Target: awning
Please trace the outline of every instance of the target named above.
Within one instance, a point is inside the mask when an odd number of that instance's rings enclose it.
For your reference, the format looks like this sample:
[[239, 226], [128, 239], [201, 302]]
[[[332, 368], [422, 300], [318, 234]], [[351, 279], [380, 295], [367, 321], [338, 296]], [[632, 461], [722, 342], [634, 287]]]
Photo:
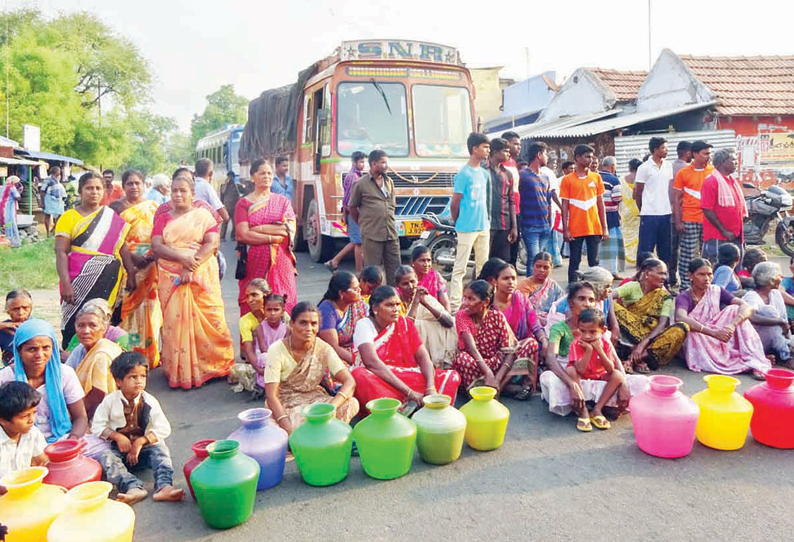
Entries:
[[24, 159], [12, 158], [8, 158], [0, 157], [0, 164], [13, 165], [39, 166], [41, 162]]
[[52, 161], [56, 161], [67, 162], [78, 165], [83, 165], [83, 162], [81, 160], [71, 157], [64, 156], [52, 153], [31, 151], [26, 150], [22, 152], [32, 158]]
[[514, 128], [512, 131], [516, 132], [522, 140], [530, 138], [534, 139], [538, 137], [536, 134], [560, 130], [575, 126], [592, 122], [607, 117], [612, 117], [624, 111], [620, 108], [601, 112], [558, 119], [549, 122], [535, 123]]

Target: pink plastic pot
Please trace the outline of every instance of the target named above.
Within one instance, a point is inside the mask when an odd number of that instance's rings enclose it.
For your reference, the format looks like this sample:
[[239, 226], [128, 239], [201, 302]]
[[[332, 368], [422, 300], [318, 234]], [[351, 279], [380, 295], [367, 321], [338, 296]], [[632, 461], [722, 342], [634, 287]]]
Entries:
[[649, 378], [650, 384], [649, 390], [632, 398], [630, 402], [631, 417], [636, 441], [640, 449], [651, 455], [666, 458], [676, 458], [685, 456], [691, 452], [695, 438], [695, 433], [700, 410], [694, 401], [679, 391], [683, 383], [679, 378], [665, 375], [654, 375]]

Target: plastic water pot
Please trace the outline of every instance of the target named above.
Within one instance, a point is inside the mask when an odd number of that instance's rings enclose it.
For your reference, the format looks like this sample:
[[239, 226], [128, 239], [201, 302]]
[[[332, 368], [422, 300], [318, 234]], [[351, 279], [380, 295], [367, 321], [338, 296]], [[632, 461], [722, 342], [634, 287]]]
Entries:
[[9, 528], [5, 538], [5, 542], [41, 542], [46, 540], [48, 528], [67, 506], [66, 489], [51, 485], [41, 484], [48, 472], [46, 467], [30, 467], [5, 475], [0, 482], [9, 492], [0, 499], [0, 522]]
[[707, 382], [708, 388], [695, 394], [692, 398], [700, 407], [700, 415], [697, 426], [696, 435], [698, 441], [709, 447], [721, 450], [736, 450], [742, 448], [745, 442], [753, 413], [753, 405], [733, 390], [741, 383], [737, 378], [723, 375], [708, 375], [703, 378]]
[[440, 465], [450, 463], [458, 459], [462, 450], [467, 422], [465, 415], [450, 405], [452, 400], [448, 395], [435, 394], [424, 397], [424, 407], [417, 412], [412, 418], [418, 428], [417, 445], [421, 459], [428, 463]]
[[482, 451], [487, 451], [497, 449], [503, 444], [509, 419], [509, 410], [499, 402], [495, 400], [496, 389], [486, 386], [473, 387], [469, 392], [472, 400], [462, 406], [460, 410], [465, 416], [467, 420], [465, 435], [466, 442], [471, 448]]
[[325, 486], [340, 482], [348, 475], [352, 448], [352, 428], [346, 423], [333, 417], [337, 407], [329, 403], [315, 403], [302, 408], [302, 414], [307, 421], [294, 430], [289, 437], [289, 442], [302, 478], [308, 485]]
[[754, 409], [750, 427], [755, 440], [769, 446], [785, 449], [794, 449], [794, 385], [794, 372], [784, 369], [770, 369], [765, 374], [766, 382], [751, 387], [744, 393], [744, 397], [753, 405]]
[[367, 402], [366, 408], [372, 413], [353, 428], [353, 437], [357, 444], [363, 469], [372, 478], [388, 480], [400, 477], [408, 473], [412, 464], [417, 435], [417, 428], [415, 422], [396, 412], [401, 403], [395, 398], [380, 398]]
[[129, 505], [107, 498], [113, 486], [107, 482], [89, 482], [76, 487], [68, 492], [69, 506], [50, 526], [47, 535], [47, 542], [132, 542], [135, 522], [135, 513]]

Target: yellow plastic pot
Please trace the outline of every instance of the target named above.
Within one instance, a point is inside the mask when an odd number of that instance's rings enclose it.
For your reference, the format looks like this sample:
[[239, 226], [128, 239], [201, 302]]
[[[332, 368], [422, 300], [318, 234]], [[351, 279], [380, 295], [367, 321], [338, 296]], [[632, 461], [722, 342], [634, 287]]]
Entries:
[[49, 527], [46, 542], [132, 542], [135, 519], [133, 509], [125, 503], [107, 499], [113, 485], [107, 482], [98, 481], [85, 483], [68, 491], [69, 506]]
[[703, 445], [720, 450], [737, 450], [743, 447], [747, 436], [753, 411], [753, 405], [733, 390], [741, 383], [737, 378], [723, 375], [708, 375], [703, 378], [709, 387], [695, 394], [692, 398], [700, 408], [700, 416], [698, 420], [696, 431], [696, 438]]
[[496, 389], [486, 386], [473, 387], [469, 392], [472, 400], [459, 409], [465, 416], [467, 421], [465, 436], [466, 442], [471, 448], [482, 451], [487, 451], [499, 448], [503, 443], [509, 419], [509, 410], [499, 402], [495, 400]]
[[5, 538], [6, 542], [42, 542], [46, 540], [47, 531], [51, 524], [67, 505], [66, 490], [58, 486], [42, 484], [43, 480], [48, 473], [48, 469], [41, 467], [31, 467], [13, 472], [0, 479], [0, 484], [6, 487], [8, 493], [0, 499], [0, 522], [8, 528], [8, 533]]

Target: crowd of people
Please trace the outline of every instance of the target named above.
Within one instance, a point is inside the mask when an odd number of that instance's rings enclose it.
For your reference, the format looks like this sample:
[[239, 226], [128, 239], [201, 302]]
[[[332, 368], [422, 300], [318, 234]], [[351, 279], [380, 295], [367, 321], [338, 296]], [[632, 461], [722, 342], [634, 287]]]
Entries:
[[[333, 403], [338, 418], [348, 422], [366, 414], [366, 403], [381, 396], [397, 398], [406, 416], [422, 407], [425, 396], [440, 393], [455, 398], [459, 391], [483, 384], [521, 402], [540, 392], [554, 414], [575, 412], [578, 431], [606, 430], [626, 409], [631, 396], [647, 389], [646, 374], [679, 359], [691, 370], [727, 374], [749, 372], [758, 379], [774, 362], [794, 366], [791, 355], [792, 283], [759, 249], [746, 250], [742, 240], [743, 198], [732, 153], [700, 141], [678, 144], [678, 161], [668, 163], [666, 140], [651, 137], [646, 161], [631, 160], [627, 177], [619, 179], [614, 156], [596, 157], [592, 146], [577, 145], [559, 180], [550, 166], [548, 146], [539, 141], [523, 146], [517, 133], [491, 139], [475, 132], [468, 138], [469, 160], [455, 176], [450, 211], [457, 235], [457, 251], [450, 284], [435, 270], [429, 248], [417, 245], [403, 266], [394, 218], [395, 193], [384, 150], [353, 154], [342, 204], [350, 241], [326, 266], [333, 273], [320, 303], [299, 300], [296, 281], [294, 187], [287, 159], [252, 161], [250, 190], [242, 190], [231, 172], [218, 195], [210, 183], [214, 166], [206, 157], [148, 185], [140, 171], [125, 171], [118, 186], [111, 174], [84, 173], [78, 182], [79, 204], [61, 213], [53, 226], [62, 311], [60, 341], [51, 325], [31, 317], [34, 299], [22, 289], [6, 295], [7, 320], [0, 323], [0, 346], [6, 366], [0, 373], [0, 423], [6, 439], [0, 442], [0, 473], [40, 462], [43, 443], [81, 437], [127, 503], [146, 498], [142, 483], [127, 470], [142, 461], [154, 468], [156, 500], [180, 500], [184, 492], [173, 487], [173, 467], [164, 440], [172, 430], [157, 400], [145, 391], [148, 372], [160, 366], [171, 388], [191, 389], [230, 374], [235, 363], [235, 340], [227, 324], [220, 280], [229, 271], [238, 279], [239, 351], [255, 396], [263, 397], [277, 425], [290, 433], [303, 422], [302, 407], [317, 402]], [[218, 248], [230, 228], [239, 254], [232, 272]], [[527, 277], [518, 277], [516, 261], [520, 241], [527, 248]], [[567, 290], [551, 277], [567, 256]], [[356, 273], [336, 269], [351, 254]], [[622, 277], [628, 262], [637, 268], [633, 277]], [[467, 277], [472, 250], [475, 275]], [[589, 267], [579, 272], [585, 251]]]

